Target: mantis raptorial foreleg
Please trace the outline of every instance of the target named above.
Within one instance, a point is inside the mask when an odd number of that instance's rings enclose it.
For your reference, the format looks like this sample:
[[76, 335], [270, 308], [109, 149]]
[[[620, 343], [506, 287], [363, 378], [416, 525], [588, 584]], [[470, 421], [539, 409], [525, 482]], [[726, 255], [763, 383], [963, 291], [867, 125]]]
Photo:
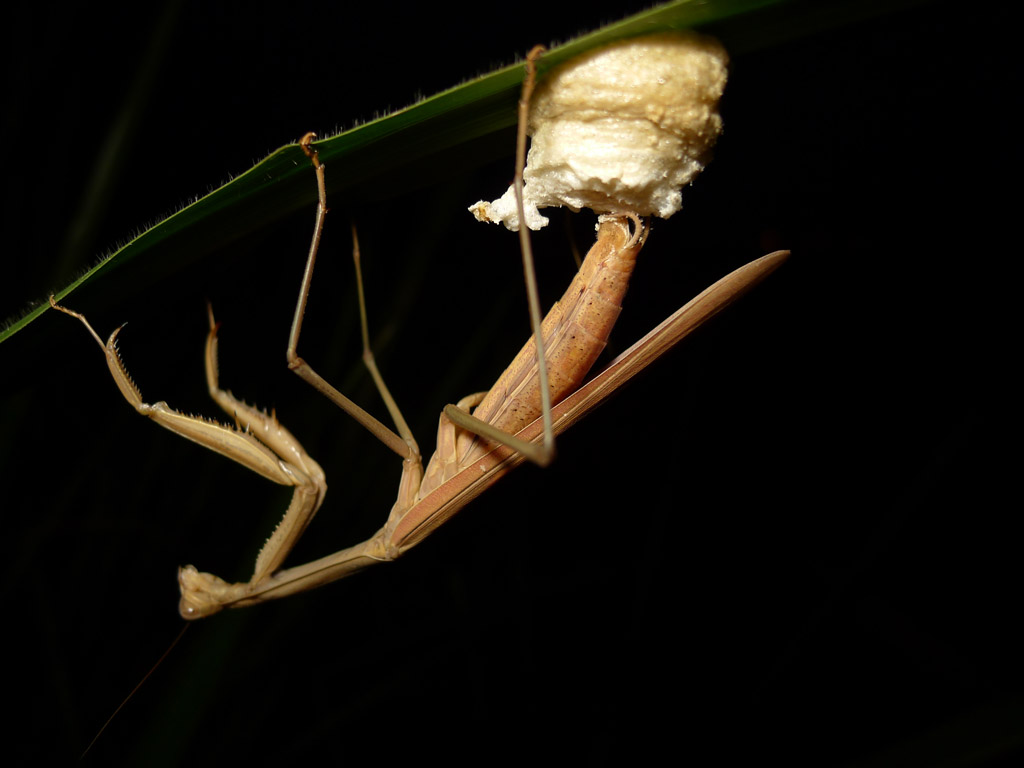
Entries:
[[[120, 328], [116, 329], [104, 343], [83, 315], [58, 305], [51, 296], [50, 306], [80, 320], [104, 351], [110, 371], [121, 393], [136, 410], [171, 431], [225, 456], [272, 481], [295, 488], [292, 501], [282, 520], [258, 555], [251, 583], [260, 582], [276, 571], [321, 504], [326, 490], [325, 474], [298, 442], [278, 421], [275, 414], [269, 414], [246, 404], [219, 388], [217, 368], [217, 327], [210, 312], [210, 329], [206, 349], [206, 375], [211, 396], [236, 421], [237, 429], [200, 417], [188, 416], [172, 409], [163, 401], [147, 404], [123, 365], [116, 343]], [[222, 600], [234, 594], [227, 583], [217, 579], [207, 587]]]
[[[320, 466], [309, 456], [296, 438], [277, 420], [275, 412], [268, 413], [245, 403], [219, 387], [217, 326], [211, 307], [208, 308], [210, 325], [206, 348], [205, 363], [209, 394], [222, 410], [234, 419], [237, 427], [257, 437], [260, 443], [268, 447], [280, 458], [282, 468], [288, 468], [288, 474], [302, 480], [297, 484], [292, 503], [273, 533], [259, 553], [251, 582], [259, 582], [278, 570], [322, 503], [327, 489], [325, 474]], [[237, 455], [228, 456], [237, 460]]]

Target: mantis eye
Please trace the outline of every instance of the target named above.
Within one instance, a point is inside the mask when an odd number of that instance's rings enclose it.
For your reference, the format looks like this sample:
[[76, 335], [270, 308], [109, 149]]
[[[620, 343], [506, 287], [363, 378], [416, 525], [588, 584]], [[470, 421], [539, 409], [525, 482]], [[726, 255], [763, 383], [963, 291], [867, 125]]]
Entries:
[[[716, 40], [691, 34], [671, 33], [622, 41], [575, 58], [552, 71], [538, 87], [532, 102], [529, 129], [532, 141], [524, 175], [524, 204], [528, 227], [537, 230], [549, 222], [536, 209], [551, 206], [567, 206], [573, 210], [589, 208], [599, 213], [650, 215], [667, 218], [681, 208], [681, 188], [700, 173], [723, 125], [717, 107], [727, 79], [727, 54]], [[513, 188], [491, 203], [480, 201], [469, 209], [479, 220], [503, 223], [514, 231], [519, 225]]]

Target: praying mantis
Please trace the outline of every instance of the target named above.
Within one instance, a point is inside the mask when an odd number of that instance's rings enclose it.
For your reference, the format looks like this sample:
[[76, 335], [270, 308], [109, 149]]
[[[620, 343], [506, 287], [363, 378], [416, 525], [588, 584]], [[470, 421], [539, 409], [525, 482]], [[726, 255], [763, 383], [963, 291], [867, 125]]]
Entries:
[[[722, 278], [633, 345], [590, 381], [583, 383], [611, 333], [637, 256], [649, 236], [649, 225], [640, 213], [622, 206], [601, 218], [596, 241], [562, 299], [541, 322], [528, 235], [521, 227], [520, 237], [533, 335], [493, 388], [446, 406], [440, 418], [437, 452], [424, 467], [418, 445], [376, 365], [370, 345], [355, 228], [353, 254], [359, 288], [363, 359], [398, 431], [394, 432], [332, 386], [298, 354], [299, 339], [327, 210], [326, 173], [314, 145], [314, 134], [307, 134], [299, 144], [315, 171], [318, 193], [316, 222], [287, 346], [288, 367], [366, 428], [403, 460], [398, 498], [384, 526], [366, 541], [305, 564], [283, 568], [284, 561], [323, 503], [327, 488], [325, 473], [275, 415], [248, 405], [219, 386], [216, 322], [211, 308], [205, 362], [210, 397], [235, 421], [234, 427], [176, 412], [162, 401], [148, 405], [129, 375], [117, 349], [118, 328], [104, 342], [82, 315], [51, 300], [52, 307], [80, 319], [103, 350], [112, 376], [122, 395], [137, 411], [179, 435], [223, 455], [271, 481], [295, 488], [291, 505], [261, 551], [250, 581], [232, 583], [188, 565], [179, 570], [180, 612], [184, 619], [204, 618], [227, 608], [245, 607], [321, 586], [380, 562], [396, 560], [510, 470], [527, 460], [546, 467], [554, 456], [554, 438], [581, 419], [662, 354], [777, 268], [789, 254], [781, 251], [760, 258]], [[535, 65], [544, 50], [538, 47], [528, 57], [519, 114], [514, 188], [519, 221], [525, 221], [523, 183], [528, 118], [535, 81]]]

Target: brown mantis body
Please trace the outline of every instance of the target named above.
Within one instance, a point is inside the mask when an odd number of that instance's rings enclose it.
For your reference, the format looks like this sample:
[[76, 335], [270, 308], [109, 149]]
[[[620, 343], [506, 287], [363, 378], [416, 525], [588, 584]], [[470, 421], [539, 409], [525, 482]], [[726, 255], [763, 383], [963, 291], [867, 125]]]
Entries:
[[[596, 242], [563, 297], [540, 324], [534, 320], [535, 334], [488, 393], [473, 394], [446, 408], [440, 419], [436, 452], [424, 470], [416, 442], [377, 371], [369, 346], [361, 289], [364, 358], [399, 432], [395, 434], [324, 381], [296, 352], [326, 208], [325, 172], [308, 135], [300, 143], [316, 170], [319, 192], [317, 221], [288, 346], [288, 366], [349, 413], [404, 459], [397, 500], [383, 528], [364, 542], [303, 565], [280, 569], [285, 559], [323, 502], [326, 486], [324, 472], [274, 416], [238, 400], [218, 386], [216, 325], [212, 317], [205, 358], [210, 396], [235, 420], [238, 428], [180, 414], [161, 402], [146, 405], [116, 352], [116, 330], [105, 343], [88, 327], [105, 352], [114, 381], [131, 405], [166, 428], [222, 454], [277, 483], [294, 487], [293, 499], [282, 520], [260, 552], [251, 580], [233, 584], [188, 565], [179, 571], [182, 617], [191, 619], [296, 593], [333, 581], [378, 562], [392, 560], [409, 550], [514, 466], [528, 458], [542, 464], [550, 460], [552, 440], [665, 351], [777, 267], [787, 254], [779, 251], [749, 264], [713, 285], [628, 350], [584, 387], [580, 386], [605, 345], [619, 311], [637, 255], [646, 240], [647, 229], [637, 216], [603, 217]], [[532, 86], [534, 53], [528, 64], [528, 75], [521, 104], [517, 182], [520, 186], [525, 143], [525, 115]], [[528, 241], [523, 243], [528, 287], [533, 286]], [[359, 276], [358, 243], [353, 251]]]

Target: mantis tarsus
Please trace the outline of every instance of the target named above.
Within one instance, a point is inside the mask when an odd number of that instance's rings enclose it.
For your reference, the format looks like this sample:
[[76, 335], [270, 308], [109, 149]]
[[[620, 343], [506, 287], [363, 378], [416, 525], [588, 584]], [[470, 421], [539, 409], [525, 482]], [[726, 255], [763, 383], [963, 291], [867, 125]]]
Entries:
[[[377, 369], [369, 345], [365, 307], [362, 297], [358, 244], [354, 244], [365, 362], [397, 428], [397, 435], [336, 390], [298, 356], [298, 341], [327, 207], [325, 171], [313, 146], [314, 135], [308, 133], [300, 144], [315, 169], [319, 193], [316, 224], [286, 352], [290, 368], [362, 424], [404, 460], [398, 498], [383, 528], [366, 541], [310, 563], [281, 570], [284, 560], [322, 503], [327, 486], [324, 472], [276, 418], [237, 399], [219, 386], [217, 367], [217, 327], [211, 311], [206, 356], [207, 380], [211, 396], [235, 421], [237, 429], [176, 412], [163, 403], [146, 404], [117, 354], [116, 329], [104, 343], [81, 314], [50, 304], [81, 319], [105, 352], [111, 373], [124, 397], [138, 410], [172, 431], [222, 454], [278, 484], [295, 486], [292, 504], [258, 556], [253, 576], [248, 582], [231, 584], [187, 565], [179, 571], [182, 616], [189, 620], [299, 592], [336, 580], [375, 563], [395, 559], [414, 546], [513, 467], [528, 459], [543, 465], [553, 457], [553, 440], [680, 340], [774, 270], [788, 254], [778, 251], [748, 264], [715, 283], [644, 337], [587, 384], [581, 385], [612, 331], [636, 256], [647, 238], [647, 226], [635, 213], [603, 217], [596, 242], [562, 299], [540, 323], [528, 237], [520, 233], [535, 334], [489, 392], [471, 395], [445, 408], [440, 420], [437, 451], [424, 470], [414, 438]], [[535, 49], [529, 57], [520, 108], [517, 148], [516, 195], [522, 216], [522, 170], [525, 164], [526, 120], [534, 79], [534, 64], [542, 49]]]

